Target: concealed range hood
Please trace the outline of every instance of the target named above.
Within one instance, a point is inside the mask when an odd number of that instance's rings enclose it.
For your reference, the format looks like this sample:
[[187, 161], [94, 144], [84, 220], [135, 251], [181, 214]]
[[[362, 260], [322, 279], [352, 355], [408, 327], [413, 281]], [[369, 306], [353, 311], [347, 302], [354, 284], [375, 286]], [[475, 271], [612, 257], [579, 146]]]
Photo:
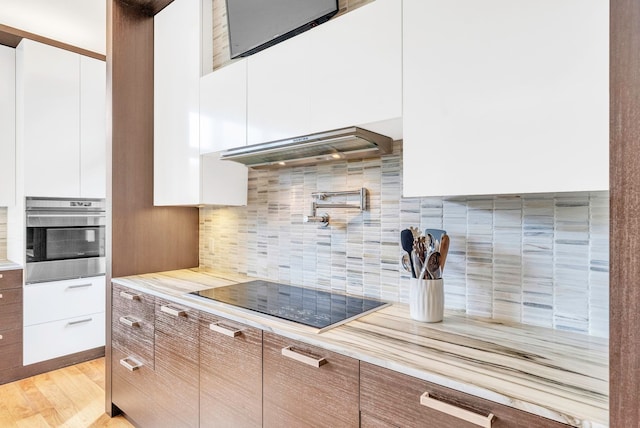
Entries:
[[392, 138], [357, 127], [350, 127], [305, 136], [234, 148], [221, 153], [220, 159], [238, 162], [253, 168], [272, 168], [315, 164], [323, 162], [345, 159], [364, 159], [392, 152]]

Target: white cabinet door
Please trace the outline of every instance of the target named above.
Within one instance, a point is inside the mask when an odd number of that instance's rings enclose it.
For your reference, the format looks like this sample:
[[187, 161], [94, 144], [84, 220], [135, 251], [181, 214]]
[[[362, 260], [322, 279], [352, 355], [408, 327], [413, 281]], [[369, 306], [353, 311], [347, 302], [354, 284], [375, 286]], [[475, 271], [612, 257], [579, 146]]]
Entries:
[[608, 188], [608, 2], [601, 0], [561, 0], [557, 1], [497, 0], [473, 1], [403, 0], [404, 168], [404, 196], [458, 195], [599, 190]]
[[15, 49], [0, 45], [0, 206], [13, 206], [15, 202], [16, 187], [15, 178], [16, 169], [15, 142]]
[[222, 160], [219, 159], [219, 153], [211, 153], [200, 157], [202, 173], [201, 182], [201, 196], [200, 203], [207, 205], [243, 206], [247, 204], [248, 182], [248, 168], [241, 164], [235, 162]]
[[26, 365], [100, 347], [105, 345], [105, 314], [104, 309], [102, 312], [25, 327], [23, 338], [23, 364]]
[[25, 39], [17, 47], [17, 139], [24, 152], [24, 191], [27, 196], [39, 196], [68, 197], [80, 194], [80, 154], [79, 147], [80, 143], [79, 126], [80, 56], [74, 53]]
[[315, 28], [311, 34], [310, 65], [311, 81], [307, 92], [311, 95], [311, 127], [315, 132], [356, 125], [365, 127], [369, 123], [396, 119], [401, 134], [402, 98], [402, 2], [395, 0], [378, 0]]
[[200, 189], [199, 144], [199, 91], [200, 69], [200, 0], [176, 0], [154, 16], [154, 205], [193, 205], [199, 203]]
[[309, 38], [314, 29], [248, 57], [248, 124], [247, 135], [248, 145], [308, 134], [311, 128], [310, 98], [310, 69], [323, 59], [311, 55]]
[[247, 59], [242, 59], [217, 70], [201, 78], [200, 83], [200, 155], [246, 145], [247, 125]]
[[106, 62], [84, 56], [80, 56], [80, 139], [81, 143], [80, 152], [80, 196], [85, 197], [106, 198], [106, 193]]
[[105, 307], [105, 276], [94, 277], [66, 280], [28, 284], [24, 286], [24, 325], [27, 326], [79, 316], [102, 311]]

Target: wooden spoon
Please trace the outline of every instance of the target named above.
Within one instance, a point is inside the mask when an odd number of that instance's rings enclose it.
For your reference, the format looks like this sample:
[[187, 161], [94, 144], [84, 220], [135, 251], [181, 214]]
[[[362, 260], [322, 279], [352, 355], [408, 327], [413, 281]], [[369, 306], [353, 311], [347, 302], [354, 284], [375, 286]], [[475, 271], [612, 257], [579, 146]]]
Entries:
[[448, 252], [450, 242], [449, 235], [445, 234], [444, 234], [441, 239], [440, 248], [440, 268], [441, 272], [443, 272]]

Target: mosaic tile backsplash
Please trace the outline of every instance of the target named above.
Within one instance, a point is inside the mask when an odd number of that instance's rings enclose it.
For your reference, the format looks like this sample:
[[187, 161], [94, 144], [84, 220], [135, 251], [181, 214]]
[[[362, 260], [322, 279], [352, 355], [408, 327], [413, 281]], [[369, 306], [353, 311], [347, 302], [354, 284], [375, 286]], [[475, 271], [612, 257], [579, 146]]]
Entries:
[[[465, 310], [468, 314], [608, 337], [609, 275], [609, 192], [592, 192], [503, 196], [436, 198], [402, 198], [401, 142], [396, 142], [393, 153], [378, 159], [275, 170], [250, 170], [247, 207], [205, 207], [200, 209], [200, 267], [268, 278], [277, 281], [339, 291], [397, 302], [408, 302], [410, 275], [400, 267], [400, 230], [412, 226], [446, 229], [452, 240], [444, 273], [445, 307]], [[327, 209], [332, 222], [326, 230], [317, 224], [303, 223], [303, 216], [311, 214], [312, 192], [356, 190], [362, 187], [369, 190], [369, 209], [364, 212], [354, 209]]]

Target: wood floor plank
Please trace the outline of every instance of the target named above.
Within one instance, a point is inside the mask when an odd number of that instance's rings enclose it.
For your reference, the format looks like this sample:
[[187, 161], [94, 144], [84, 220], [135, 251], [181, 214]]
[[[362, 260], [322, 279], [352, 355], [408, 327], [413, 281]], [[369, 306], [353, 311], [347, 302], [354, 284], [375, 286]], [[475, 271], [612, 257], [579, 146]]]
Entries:
[[0, 428], [97, 428], [101, 427], [128, 428], [134, 427], [122, 415], [112, 418], [104, 413], [104, 358], [97, 359], [0, 386]]

